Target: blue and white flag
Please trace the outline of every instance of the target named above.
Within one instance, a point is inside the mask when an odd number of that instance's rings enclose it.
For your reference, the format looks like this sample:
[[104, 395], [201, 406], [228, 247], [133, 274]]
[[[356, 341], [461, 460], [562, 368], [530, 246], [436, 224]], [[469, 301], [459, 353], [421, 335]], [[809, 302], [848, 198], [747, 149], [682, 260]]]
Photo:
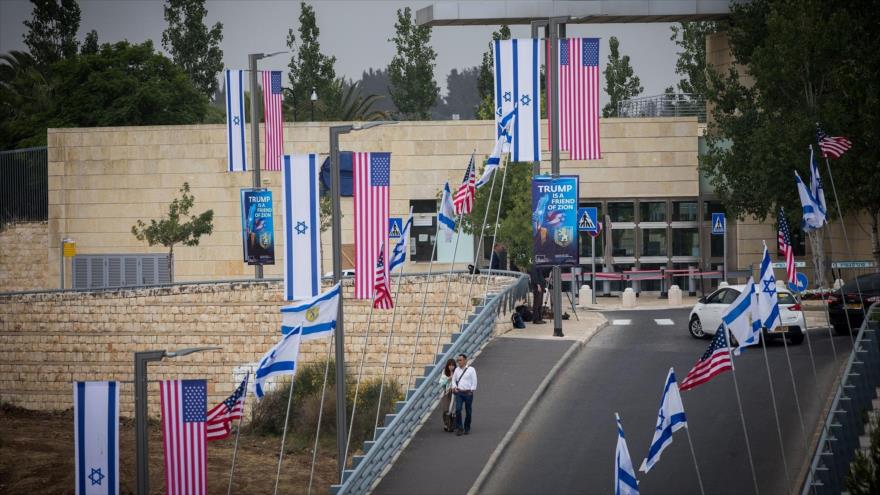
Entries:
[[340, 293], [340, 284], [338, 283], [324, 293], [294, 305], [281, 307], [282, 319], [281, 333], [285, 335], [302, 326], [302, 340], [307, 341], [331, 336], [336, 327], [339, 307]]
[[393, 248], [388, 267], [390, 273], [397, 267], [403, 265], [406, 259], [408, 250], [408, 245], [413, 218], [412, 207], [407, 221], [404, 225], [399, 238]]
[[283, 182], [283, 229], [285, 242], [284, 253], [284, 296], [287, 301], [311, 298], [321, 291], [321, 247], [318, 180], [320, 165], [315, 154], [306, 155], [283, 155], [282, 160]]
[[119, 493], [119, 387], [116, 381], [106, 382], [74, 382], [73, 387], [75, 454], [75, 494], [80, 495], [92, 494], [99, 495], [110, 495]]
[[512, 39], [510, 40], [495, 40], [494, 45], [494, 75], [497, 136], [502, 134], [501, 120], [516, 108], [518, 113], [512, 125], [511, 162], [525, 162], [540, 161], [540, 111], [539, 44], [537, 39]]
[[761, 329], [761, 322], [758, 315], [754, 281], [752, 277], [749, 277], [745, 288], [731, 305], [722, 312], [722, 322], [736, 339], [739, 346], [734, 350], [734, 354], [739, 355], [742, 348], [759, 343]]
[[492, 152], [487, 159], [485, 167], [482, 175], [477, 181], [475, 185], [478, 189], [487, 184], [495, 170], [500, 166], [502, 154], [510, 152], [510, 144], [512, 140], [511, 129], [517, 110], [515, 107], [513, 110], [503, 117], [499, 123], [499, 134]]
[[795, 170], [796, 183], [801, 204], [802, 204], [802, 226], [805, 231], [821, 228], [826, 223], [826, 214], [796, 171]]
[[821, 178], [812, 145], [810, 145], [810, 167], [811, 177], [810, 190], [812, 197], [813, 197], [823, 213], [827, 214], [827, 207]]
[[282, 375], [291, 375], [295, 374], [298, 353], [302, 335], [301, 327], [297, 327], [283, 336], [283, 338], [264, 355], [255, 371], [255, 394], [259, 400], [265, 396], [265, 381], [270, 377]]
[[618, 435], [615, 458], [615, 477], [614, 495], [638, 495], [638, 484], [625, 438], [623, 429], [619, 414], [615, 413]]
[[225, 77], [227, 132], [228, 172], [242, 172], [247, 171], [247, 160], [246, 156], [247, 150], [245, 142], [245, 114], [243, 80], [244, 70], [225, 70]]
[[653, 438], [646, 458], [640, 467], [640, 471], [647, 473], [659, 461], [663, 450], [672, 443], [672, 436], [675, 431], [688, 426], [673, 368], [670, 368], [666, 380]]
[[764, 243], [763, 255], [760, 267], [760, 279], [756, 290], [757, 294], [758, 316], [763, 326], [767, 332], [771, 332], [779, 325], [781, 320], [779, 310], [776, 283], [772, 264], [766, 243]]
[[439, 230], [445, 233], [445, 237], [448, 242], [451, 239], [456, 227], [454, 207], [450, 187], [447, 180], [444, 187], [440, 207], [438, 214], [438, 224]]

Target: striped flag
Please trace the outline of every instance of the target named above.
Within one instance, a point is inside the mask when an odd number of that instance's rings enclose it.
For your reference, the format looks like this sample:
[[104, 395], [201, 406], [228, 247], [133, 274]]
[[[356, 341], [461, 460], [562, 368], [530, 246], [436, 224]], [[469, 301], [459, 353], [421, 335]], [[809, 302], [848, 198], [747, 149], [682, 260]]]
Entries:
[[227, 167], [227, 172], [247, 172], [247, 164], [245, 136], [245, 112], [244, 107], [243, 70], [226, 70], [225, 75], [227, 128], [226, 132], [228, 160]]
[[392, 309], [394, 305], [390, 292], [388, 281], [388, 276], [384, 261], [384, 243], [380, 246], [375, 271], [375, 281], [373, 307], [375, 309]]
[[527, 162], [540, 161], [540, 116], [539, 51], [537, 39], [512, 39], [510, 40], [495, 40], [494, 45], [494, 70], [496, 121], [496, 137], [501, 135], [501, 120], [515, 108], [519, 110], [512, 129], [511, 154], [510, 162]]
[[321, 291], [321, 245], [318, 182], [319, 184], [320, 165], [315, 154], [306, 155], [283, 155], [283, 230], [285, 242], [284, 251], [284, 299], [288, 301], [311, 298]]
[[475, 193], [475, 173], [474, 156], [472, 154], [462, 182], [455, 194], [453, 200], [454, 210], [456, 214], [470, 214], [474, 205]]
[[207, 493], [206, 472], [206, 417], [207, 391], [206, 380], [168, 380], [160, 382], [166, 489], [167, 495], [190, 495]]
[[791, 242], [789, 225], [788, 224], [782, 208], [780, 208], [778, 220], [778, 234], [777, 238], [778, 242], [778, 256], [783, 257], [785, 260], [787, 279], [789, 283], [796, 283], [797, 279], [796, 274], [796, 270], [792, 244]]
[[248, 372], [244, 379], [231, 396], [230, 396], [213, 408], [207, 413], [207, 441], [219, 440], [227, 438], [231, 432], [231, 422], [241, 418], [243, 414], [244, 402], [247, 392], [247, 387], [249, 376]]
[[372, 299], [376, 283], [374, 270], [379, 249], [383, 247], [383, 255], [387, 257], [387, 247], [384, 242], [388, 236], [389, 213], [390, 153], [353, 152], [353, 199], [355, 258], [355, 299]]
[[726, 331], [721, 325], [717, 330], [708, 348], [684, 379], [679, 388], [680, 391], [686, 391], [710, 380], [715, 376], [723, 372], [732, 368], [732, 364], [730, 356], [730, 350], [727, 342]]
[[560, 149], [570, 151], [570, 160], [592, 160], [601, 158], [599, 131], [599, 38], [570, 38], [559, 40], [559, 99]]
[[262, 80], [265, 127], [264, 125], [265, 148], [264, 171], [281, 171], [281, 155], [283, 155], [283, 127], [282, 102], [281, 71], [262, 71]]
[[119, 384], [115, 380], [105, 382], [74, 382], [73, 387], [75, 456], [75, 494], [80, 495], [110, 495], [119, 493]]
[[852, 144], [846, 137], [833, 137], [829, 136], [822, 130], [821, 126], [817, 122], [816, 131], [818, 144], [823, 154], [823, 157], [836, 159], [843, 155], [848, 150], [849, 150]]

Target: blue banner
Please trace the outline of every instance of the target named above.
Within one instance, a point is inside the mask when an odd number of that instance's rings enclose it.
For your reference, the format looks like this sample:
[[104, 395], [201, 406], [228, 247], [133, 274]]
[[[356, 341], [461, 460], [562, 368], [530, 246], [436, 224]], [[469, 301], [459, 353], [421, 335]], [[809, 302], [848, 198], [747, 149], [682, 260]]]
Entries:
[[532, 220], [534, 255], [534, 262], [538, 265], [575, 266], [579, 263], [578, 246], [578, 176], [561, 176], [554, 178], [547, 176], [534, 176], [532, 183]]
[[272, 192], [267, 190], [241, 189], [242, 228], [243, 240], [243, 257], [245, 262], [251, 265], [274, 265], [275, 257]]

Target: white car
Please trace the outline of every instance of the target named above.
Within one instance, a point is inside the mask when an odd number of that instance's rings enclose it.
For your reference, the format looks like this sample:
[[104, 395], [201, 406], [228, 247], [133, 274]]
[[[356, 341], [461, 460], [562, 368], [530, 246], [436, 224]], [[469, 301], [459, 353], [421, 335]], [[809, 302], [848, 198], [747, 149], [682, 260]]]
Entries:
[[[722, 313], [741, 293], [745, 289], [745, 285], [731, 285], [719, 289], [707, 296], [701, 297], [690, 313], [688, 328], [690, 334], [695, 338], [701, 339], [713, 336], [721, 324]], [[801, 344], [804, 339], [805, 319], [799, 303], [790, 291], [777, 285], [778, 301], [780, 310], [781, 324], [771, 334], [764, 330], [763, 335], [769, 338], [787, 337], [793, 345]]]

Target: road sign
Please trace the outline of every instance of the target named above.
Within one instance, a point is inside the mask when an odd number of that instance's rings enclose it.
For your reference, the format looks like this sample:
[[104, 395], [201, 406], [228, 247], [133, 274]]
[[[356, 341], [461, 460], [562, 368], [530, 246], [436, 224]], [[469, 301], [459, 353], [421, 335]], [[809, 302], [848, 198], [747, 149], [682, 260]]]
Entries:
[[63, 240], [63, 257], [74, 257], [76, 254], [76, 243], [71, 240]]
[[793, 291], [798, 293], [802, 292], [807, 289], [808, 283], [808, 278], [804, 273], [798, 272], [796, 275], [796, 283], [788, 283], [789, 289]]
[[[775, 269], [782, 269], [786, 268], [786, 262], [772, 262], [771, 266]], [[796, 268], [802, 268], [806, 267], [806, 263], [803, 261], [795, 261], [794, 264]]]
[[598, 233], [599, 229], [598, 222], [598, 215], [597, 208], [593, 207], [578, 208], [578, 230], [580, 231], [592, 233]]
[[400, 238], [403, 228], [403, 223], [401, 217], [390, 217], [389, 220], [389, 238], [394, 239]]
[[832, 268], [842, 268], [846, 269], [857, 268], [871, 268], [875, 266], [875, 263], [872, 261], [839, 261], [837, 262], [832, 262], [831, 265]]
[[712, 213], [712, 226], [711, 235], [724, 235], [726, 230], [726, 218], [724, 213]]

